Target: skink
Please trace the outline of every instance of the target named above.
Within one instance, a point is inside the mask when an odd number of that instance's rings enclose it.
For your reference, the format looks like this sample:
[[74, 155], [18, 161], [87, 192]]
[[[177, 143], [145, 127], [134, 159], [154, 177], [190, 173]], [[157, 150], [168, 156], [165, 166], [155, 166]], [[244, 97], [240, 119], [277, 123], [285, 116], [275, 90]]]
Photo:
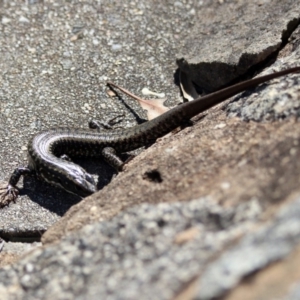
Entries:
[[122, 129], [111, 132], [102, 132], [99, 130], [88, 130], [64, 128], [45, 131], [39, 133], [32, 138], [28, 145], [28, 166], [16, 168], [9, 180], [8, 184], [2, 190], [0, 194], [0, 206], [3, 206], [16, 199], [18, 192], [16, 185], [22, 175], [31, 175], [35, 174], [51, 184], [58, 186], [71, 193], [84, 197], [96, 192], [96, 185], [92, 176], [81, 167], [63, 156], [64, 155], [71, 157], [102, 157], [110, 164], [118, 170], [122, 170], [123, 164], [122, 160], [118, 156], [119, 153], [130, 151], [151, 143], [173, 130], [196, 115], [247, 89], [252, 88], [271, 79], [291, 73], [300, 71], [300, 67], [295, 67], [289, 69], [242, 82], [189, 102], [184, 103], [172, 109], [152, 120], [128, 129]]

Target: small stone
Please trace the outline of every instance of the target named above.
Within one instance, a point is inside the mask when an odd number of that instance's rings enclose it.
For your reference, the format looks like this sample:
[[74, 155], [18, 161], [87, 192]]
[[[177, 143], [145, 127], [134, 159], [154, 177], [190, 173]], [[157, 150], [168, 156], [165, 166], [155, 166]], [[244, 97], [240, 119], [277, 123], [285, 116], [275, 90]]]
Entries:
[[72, 61], [68, 59], [65, 59], [60, 62], [64, 70], [69, 70], [72, 66]]
[[174, 4], [174, 6], [179, 7], [183, 7], [183, 4], [179, 1], [175, 1]]
[[73, 26], [72, 31], [73, 34], [78, 34], [81, 30], [82, 32], [82, 28], [83, 29], [85, 25], [81, 24], [77, 24]]
[[36, 53], [36, 49], [34, 48], [32, 48], [28, 47], [28, 52], [32, 53], [32, 54]]
[[118, 44], [114, 44], [111, 46], [111, 50], [114, 51], [120, 51], [122, 49], [122, 45]]
[[30, 23], [30, 20], [23, 16], [22, 15], [19, 19], [19, 22], [24, 23]]
[[177, 234], [175, 237], [174, 242], [179, 245], [184, 244], [194, 239], [199, 233], [199, 229], [197, 227], [193, 227], [191, 228], [190, 228]]
[[74, 35], [70, 38], [70, 41], [73, 42], [79, 39], [82, 39], [84, 35], [83, 36], [83, 32], [80, 32]]
[[69, 51], [65, 51], [64, 53], [63, 51], [63, 57], [71, 58], [69, 57], [71, 57], [71, 53]]
[[111, 90], [107, 90], [107, 95], [111, 97], [115, 97], [116, 95], [116, 93], [115, 92]]
[[155, 96], [160, 98], [164, 98], [165, 97], [165, 93], [160, 93], [154, 92], [145, 87], [145, 88], [142, 89], [142, 94], [144, 95], [148, 95]]
[[4, 25], [5, 25], [11, 22], [11, 19], [6, 17], [2, 17], [1, 23]]
[[100, 42], [98, 41], [100, 40], [94, 39], [93, 40], [93, 45], [98, 46]]
[[227, 126], [226, 125], [225, 123], [219, 123], [221, 124], [217, 124], [214, 128], [215, 129], [221, 129]]
[[29, 3], [30, 5], [42, 2], [44, 0], [26, 0], [28, 1], [28, 5]]
[[221, 188], [224, 190], [228, 190], [230, 187], [230, 183], [228, 182], [222, 182], [221, 184]]

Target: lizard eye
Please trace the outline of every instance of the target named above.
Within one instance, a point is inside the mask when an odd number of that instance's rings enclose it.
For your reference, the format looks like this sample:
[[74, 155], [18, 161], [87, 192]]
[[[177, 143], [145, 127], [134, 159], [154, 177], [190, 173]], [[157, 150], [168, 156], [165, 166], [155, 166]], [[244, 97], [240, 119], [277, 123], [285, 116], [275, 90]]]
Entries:
[[95, 183], [94, 179], [90, 174], [86, 174], [85, 176], [85, 180], [90, 183], [94, 185], [95, 185]]

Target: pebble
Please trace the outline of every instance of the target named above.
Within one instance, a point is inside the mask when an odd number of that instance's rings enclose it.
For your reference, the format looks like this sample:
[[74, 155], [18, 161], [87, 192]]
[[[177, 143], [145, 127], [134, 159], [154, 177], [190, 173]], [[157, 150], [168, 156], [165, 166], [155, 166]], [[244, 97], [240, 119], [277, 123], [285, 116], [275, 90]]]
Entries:
[[19, 22], [24, 23], [30, 23], [30, 20], [23, 16], [22, 15], [19, 19]]
[[2, 17], [1, 23], [4, 25], [10, 23], [11, 21], [11, 19], [6, 17]]
[[120, 51], [122, 49], [122, 45], [120, 44], [114, 44], [111, 46], [111, 50], [114, 51]]

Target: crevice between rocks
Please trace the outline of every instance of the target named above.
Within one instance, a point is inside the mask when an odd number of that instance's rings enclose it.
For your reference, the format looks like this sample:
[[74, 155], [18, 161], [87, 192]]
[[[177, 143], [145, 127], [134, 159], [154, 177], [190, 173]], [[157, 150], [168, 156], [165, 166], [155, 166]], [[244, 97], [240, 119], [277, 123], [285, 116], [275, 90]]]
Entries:
[[[294, 18], [287, 23], [287, 28], [282, 31], [281, 39], [282, 41], [279, 46], [275, 45], [266, 49], [258, 54], [243, 53], [241, 56], [237, 65], [231, 65], [228, 63], [217, 61], [209, 63], [205, 62], [200, 62], [196, 64], [191, 64], [183, 58], [177, 59], [177, 63], [178, 67], [174, 74], [175, 84], [180, 85], [177, 79], [179, 70], [188, 74], [192, 80], [199, 94], [206, 94], [229, 86], [234, 84], [251, 78], [262, 71], [262, 70], [271, 65], [275, 62], [279, 54], [286, 46], [289, 42], [289, 39], [300, 24], [300, 18]], [[224, 82], [234, 74], [235, 78], [221, 85], [215, 82], [218, 82], [208, 74], [212, 74], [216, 72], [221, 79]], [[196, 82], [195, 78], [201, 77], [201, 81], [205, 84], [201, 85]]]
[[46, 230], [42, 230], [44, 231], [26, 231], [26, 234], [25, 232], [12, 234], [6, 232], [2, 232], [0, 235], [0, 241], [1, 239], [4, 240], [6, 242], [22, 242], [27, 243], [40, 242], [43, 234]]

